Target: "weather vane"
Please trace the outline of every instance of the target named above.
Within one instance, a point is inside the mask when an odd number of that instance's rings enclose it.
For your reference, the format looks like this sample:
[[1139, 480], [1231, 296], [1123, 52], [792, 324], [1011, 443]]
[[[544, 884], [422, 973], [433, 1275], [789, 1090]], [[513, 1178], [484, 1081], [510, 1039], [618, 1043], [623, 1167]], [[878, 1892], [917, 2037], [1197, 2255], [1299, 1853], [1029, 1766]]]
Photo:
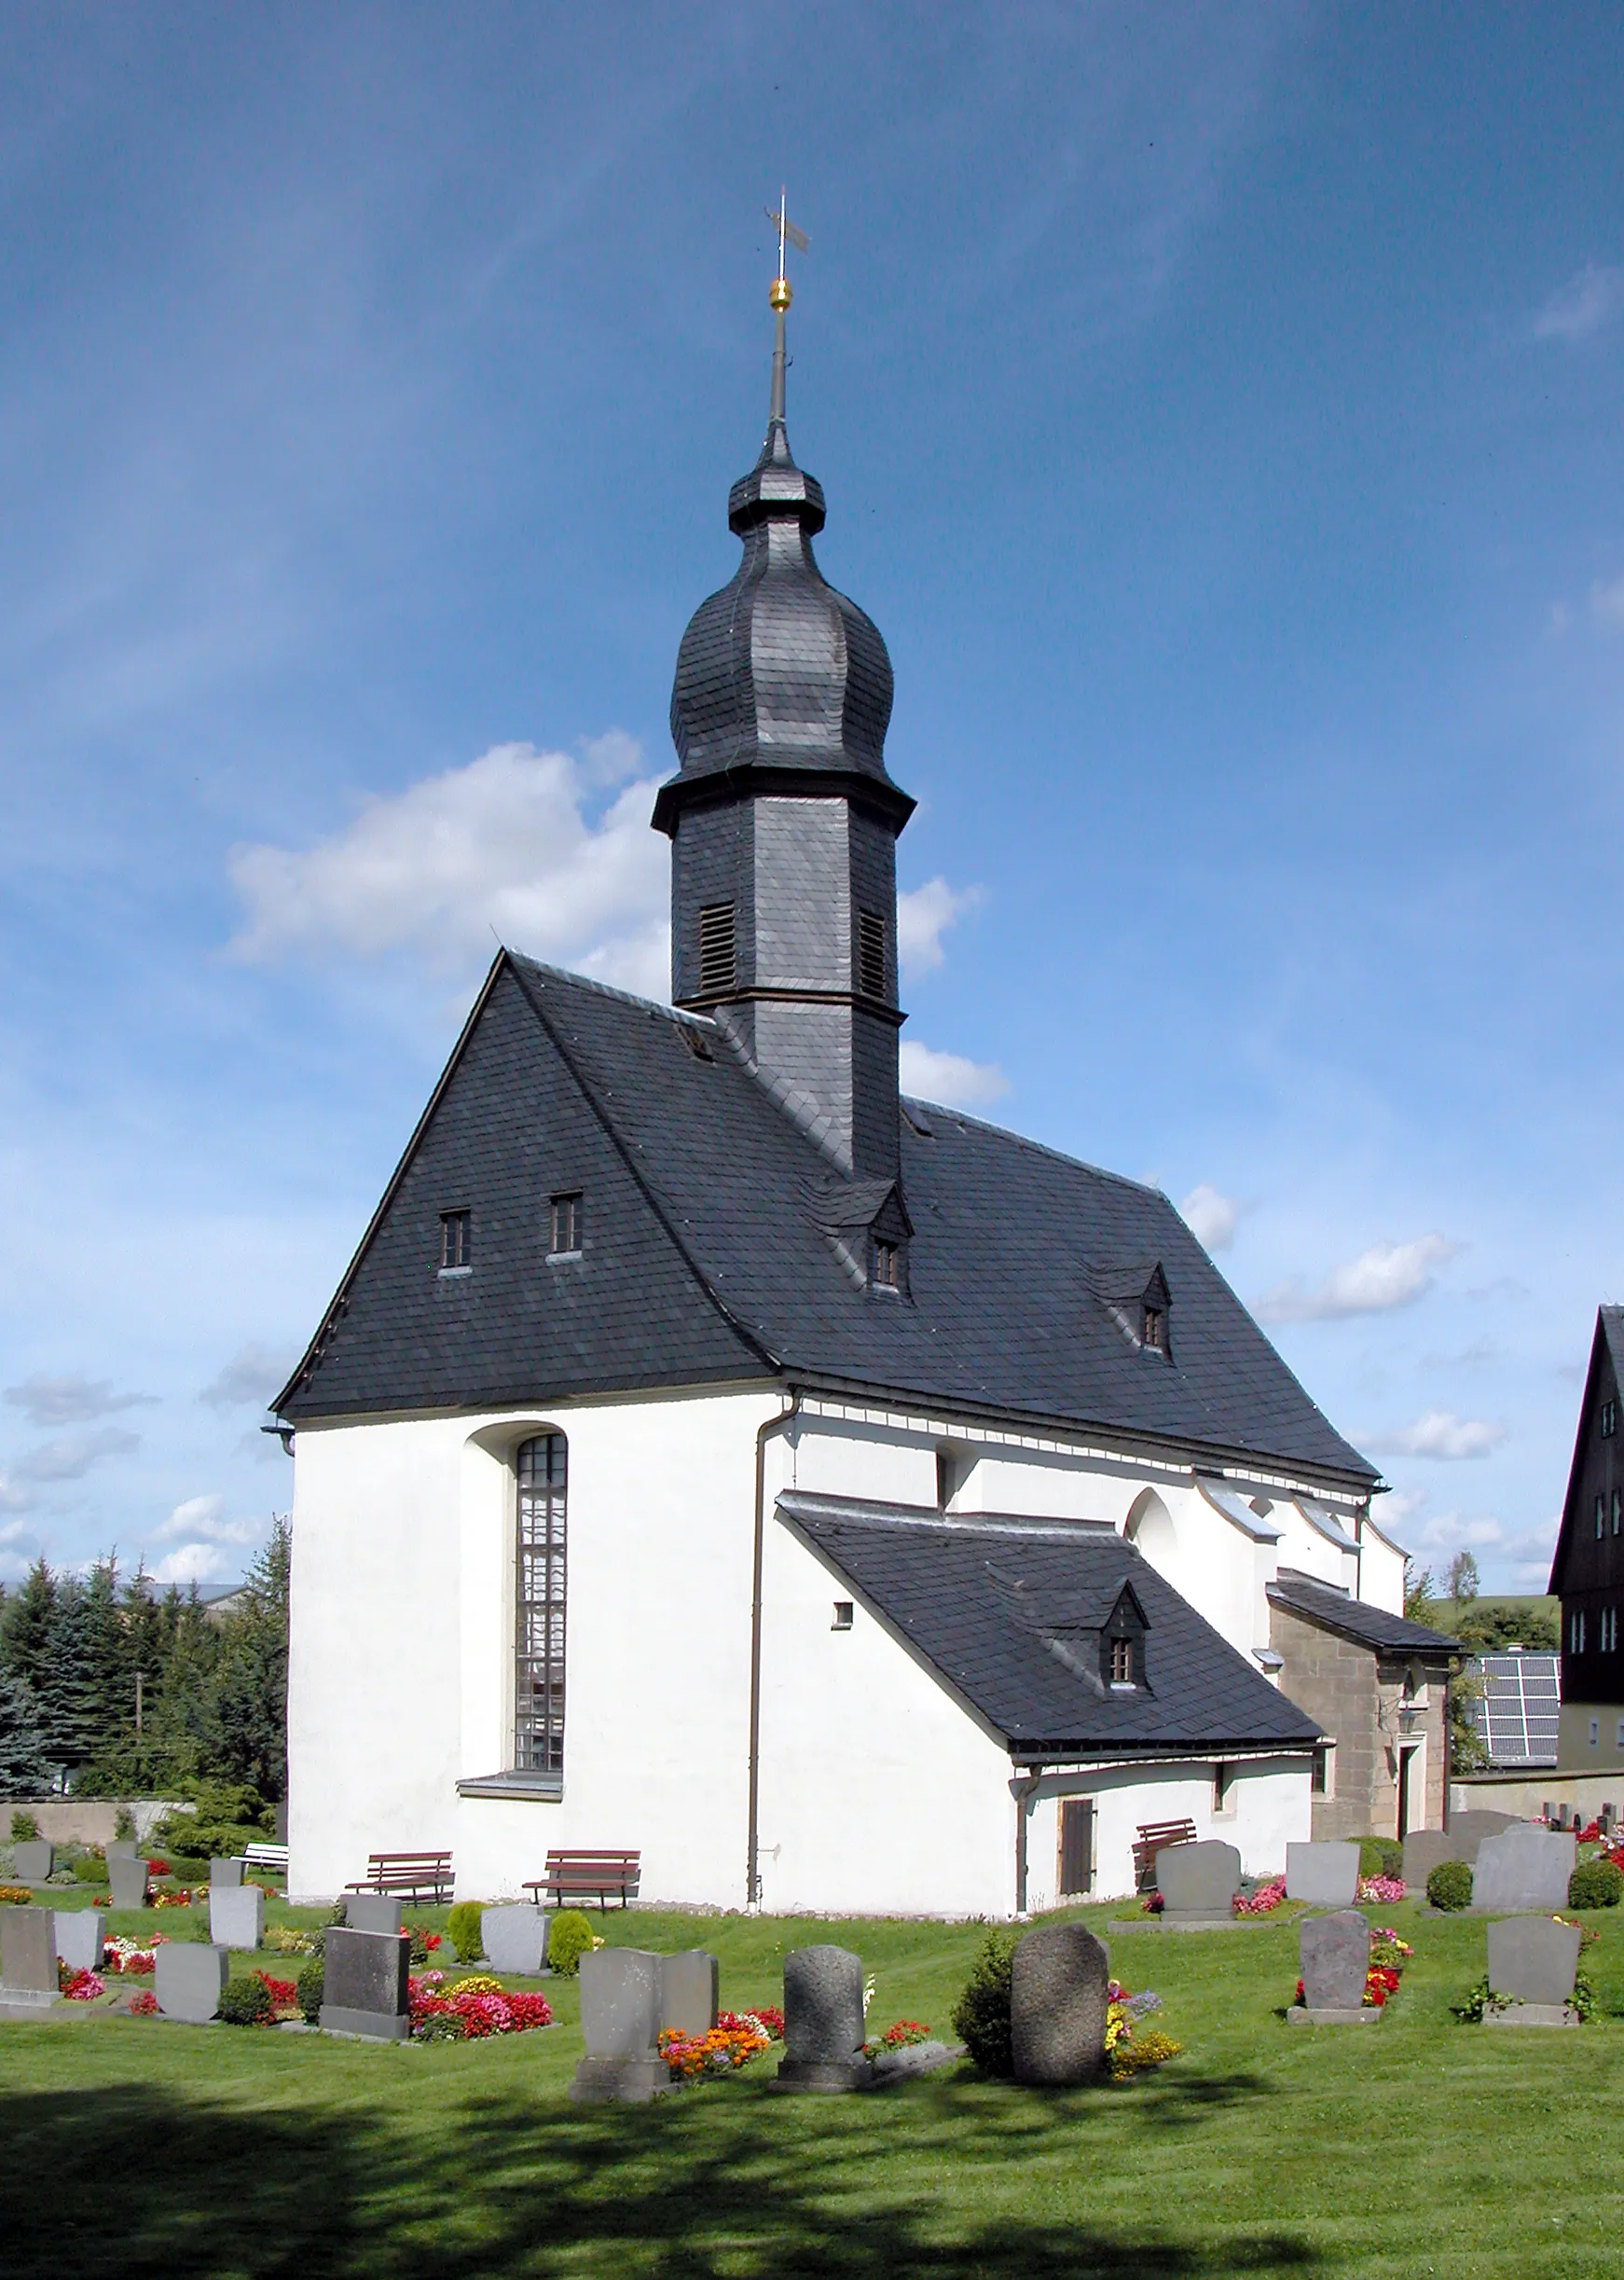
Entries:
[[764, 209], [766, 216], [778, 230], [779, 256], [778, 273], [770, 288], [770, 306], [781, 314], [791, 303], [792, 290], [785, 273], [785, 244], [792, 244], [802, 255], [809, 251], [809, 238], [787, 217], [786, 192], [781, 188], [780, 204], [776, 212], [769, 206]]

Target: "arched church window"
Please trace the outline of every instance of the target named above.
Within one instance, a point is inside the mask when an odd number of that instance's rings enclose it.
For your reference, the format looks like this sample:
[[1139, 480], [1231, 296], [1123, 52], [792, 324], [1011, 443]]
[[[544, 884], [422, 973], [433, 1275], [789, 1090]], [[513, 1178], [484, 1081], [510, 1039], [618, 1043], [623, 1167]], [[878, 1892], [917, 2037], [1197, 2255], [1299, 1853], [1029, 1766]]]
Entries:
[[563, 1775], [565, 1695], [567, 1443], [564, 1434], [551, 1431], [527, 1440], [517, 1450], [517, 1572], [516, 1596], [516, 1771]]

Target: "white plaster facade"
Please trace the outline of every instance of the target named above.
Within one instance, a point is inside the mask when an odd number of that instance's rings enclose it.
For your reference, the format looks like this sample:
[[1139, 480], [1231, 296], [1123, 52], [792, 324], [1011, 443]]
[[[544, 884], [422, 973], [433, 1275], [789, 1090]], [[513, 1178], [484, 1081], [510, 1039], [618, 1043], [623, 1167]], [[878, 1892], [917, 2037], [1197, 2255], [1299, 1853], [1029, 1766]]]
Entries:
[[[1007, 1916], [1016, 1908], [1017, 1773], [1000, 1738], [773, 1511], [783, 1488], [934, 1508], [945, 1484], [949, 1516], [1016, 1514], [1110, 1523], [1244, 1655], [1261, 1663], [1270, 1637], [1266, 1585], [1284, 1564], [1389, 1605], [1396, 1552], [1351, 1504], [1334, 1510], [1286, 1477], [1204, 1479], [1172, 1459], [951, 1419], [805, 1399], [791, 1414], [778, 1386], [561, 1403], [557, 1409], [363, 1419], [301, 1427], [296, 1437], [289, 1709], [291, 1889], [307, 1898], [337, 1894], [376, 1851], [450, 1847], [459, 1896], [514, 1895], [556, 1846], [640, 1848], [645, 1900], [739, 1908], [747, 1897], [757, 1435], [764, 1430], [758, 1850], [759, 1901], [767, 1910]], [[1131, 1893], [1135, 1826], [1181, 1816], [1239, 1845], [1247, 1873], [1283, 1868], [1287, 1843], [1310, 1835], [1307, 1762], [1286, 1755], [1235, 1764], [1218, 1812], [1213, 1764], [1080, 1766], [1047, 1772], [1025, 1803], [1027, 1908], [1056, 1903], [1058, 1798], [1095, 1799], [1095, 1895]], [[549, 1428], [566, 1433], [569, 1450], [566, 1775], [557, 1800], [460, 1792], [513, 1764], [516, 1445]], [[835, 1601], [854, 1602], [851, 1628], [834, 1628]]]

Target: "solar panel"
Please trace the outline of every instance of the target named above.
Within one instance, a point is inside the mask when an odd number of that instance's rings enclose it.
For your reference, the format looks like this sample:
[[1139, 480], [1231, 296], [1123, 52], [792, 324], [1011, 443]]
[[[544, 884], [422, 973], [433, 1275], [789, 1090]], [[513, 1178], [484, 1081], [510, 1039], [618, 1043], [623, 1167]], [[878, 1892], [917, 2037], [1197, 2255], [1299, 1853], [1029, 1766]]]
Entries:
[[1557, 1762], [1560, 1716], [1560, 1656], [1553, 1651], [1525, 1651], [1482, 1655], [1474, 1666], [1484, 1689], [1482, 1698], [1468, 1705], [1471, 1722], [1483, 1742], [1492, 1765], [1508, 1767], [1554, 1767]]

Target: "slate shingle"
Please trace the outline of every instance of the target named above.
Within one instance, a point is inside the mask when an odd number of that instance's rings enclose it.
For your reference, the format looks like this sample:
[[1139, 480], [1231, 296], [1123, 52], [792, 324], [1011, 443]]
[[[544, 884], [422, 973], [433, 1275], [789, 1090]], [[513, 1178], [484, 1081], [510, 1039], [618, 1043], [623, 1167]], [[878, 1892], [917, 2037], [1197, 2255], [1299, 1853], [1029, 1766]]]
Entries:
[[1358, 1599], [1296, 1570], [1283, 1569], [1266, 1590], [1271, 1603], [1380, 1652], [1419, 1652], [1441, 1657], [1464, 1651], [1462, 1642]]

